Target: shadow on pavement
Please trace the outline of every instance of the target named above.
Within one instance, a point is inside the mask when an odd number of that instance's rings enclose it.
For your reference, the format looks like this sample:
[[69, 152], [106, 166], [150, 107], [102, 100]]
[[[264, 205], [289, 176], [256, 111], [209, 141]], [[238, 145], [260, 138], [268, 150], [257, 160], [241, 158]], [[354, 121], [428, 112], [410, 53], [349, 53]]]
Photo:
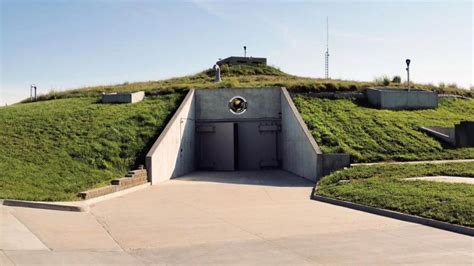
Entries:
[[205, 182], [220, 183], [267, 186], [286, 187], [314, 187], [314, 182], [285, 171], [279, 170], [264, 170], [260, 171], [236, 171], [232, 172], [216, 171], [202, 171], [194, 172], [178, 178], [172, 180], [184, 181]]

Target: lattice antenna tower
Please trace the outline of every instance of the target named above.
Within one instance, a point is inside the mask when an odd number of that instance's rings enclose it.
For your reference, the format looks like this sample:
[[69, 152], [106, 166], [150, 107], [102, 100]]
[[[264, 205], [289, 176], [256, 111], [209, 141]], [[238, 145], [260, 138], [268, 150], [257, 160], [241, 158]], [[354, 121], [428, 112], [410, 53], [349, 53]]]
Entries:
[[329, 79], [329, 27], [328, 16], [327, 19], [327, 41], [326, 45], [325, 60], [325, 78], [328, 79]]

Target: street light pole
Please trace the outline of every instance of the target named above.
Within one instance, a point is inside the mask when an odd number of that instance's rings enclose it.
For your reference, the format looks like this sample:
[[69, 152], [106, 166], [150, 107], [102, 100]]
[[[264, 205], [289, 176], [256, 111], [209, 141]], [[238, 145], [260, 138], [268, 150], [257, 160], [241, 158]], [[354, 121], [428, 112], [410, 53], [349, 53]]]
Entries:
[[406, 59], [406, 63], [407, 67], [406, 69], [407, 73], [407, 81], [408, 91], [410, 91], [410, 79], [409, 66], [411, 61], [410, 59]]

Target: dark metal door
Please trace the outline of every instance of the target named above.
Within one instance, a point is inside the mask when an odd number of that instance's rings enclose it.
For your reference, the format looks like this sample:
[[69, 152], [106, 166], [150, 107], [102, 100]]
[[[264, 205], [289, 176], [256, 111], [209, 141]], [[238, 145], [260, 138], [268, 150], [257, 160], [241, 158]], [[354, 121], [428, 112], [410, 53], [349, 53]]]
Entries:
[[197, 125], [196, 129], [197, 137], [197, 146], [198, 168], [203, 169], [222, 171], [235, 171], [235, 162], [234, 127], [235, 127], [234, 123], [208, 123], [206, 124]]
[[238, 128], [238, 166], [239, 170], [256, 170], [270, 168], [279, 168], [278, 147], [278, 137], [277, 135], [280, 128], [279, 124], [272, 122], [245, 122], [243, 123], [239, 123]]

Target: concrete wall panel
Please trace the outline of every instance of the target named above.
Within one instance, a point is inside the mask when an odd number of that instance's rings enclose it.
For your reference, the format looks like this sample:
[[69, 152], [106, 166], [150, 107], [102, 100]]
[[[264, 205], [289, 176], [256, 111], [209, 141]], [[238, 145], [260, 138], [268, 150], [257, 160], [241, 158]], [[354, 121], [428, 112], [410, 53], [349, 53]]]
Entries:
[[329, 154], [322, 154], [323, 170], [323, 176], [328, 175], [333, 172], [350, 166], [350, 155], [345, 153], [331, 153]]
[[[262, 119], [269, 118], [280, 119], [280, 88], [259, 88], [257, 89], [204, 89], [196, 91], [196, 118], [199, 120], [226, 120], [235, 121], [247, 119]], [[244, 114], [236, 115], [229, 111], [228, 102], [233, 96], [241, 96], [247, 100], [248, 107]]]
[[174, 115], [148, 153], [146, 159], [146, 165], [149, 179], [153, 184], [186, 174], [195, 170], [195, 111], [194, 90], [190, 90]]
[[310, 180], [315, 181], [322, 175], [322, 163], [321, 151], [308, 129], [295, 106], [288, 92], [285, 88], [282, 88], [281, 95], [281, 105], [282, 123], [281, 139], [282, 167], [283, 169]]

